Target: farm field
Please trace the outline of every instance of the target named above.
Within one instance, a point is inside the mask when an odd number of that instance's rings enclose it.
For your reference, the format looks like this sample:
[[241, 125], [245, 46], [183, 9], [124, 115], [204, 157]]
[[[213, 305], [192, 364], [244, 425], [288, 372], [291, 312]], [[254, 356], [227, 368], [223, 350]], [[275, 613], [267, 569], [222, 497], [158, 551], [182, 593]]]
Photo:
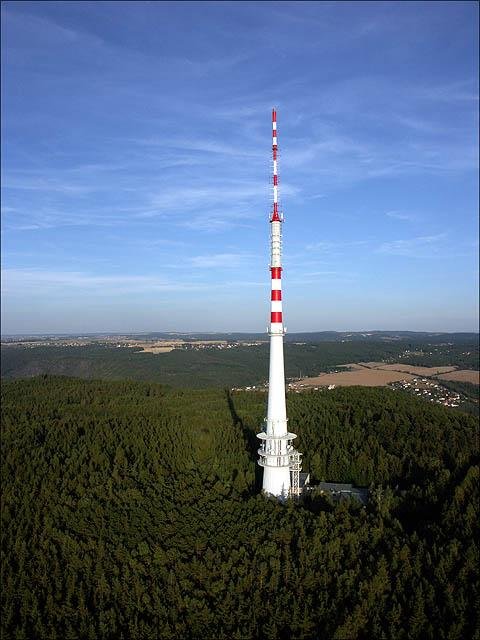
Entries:
[[391, 383], [404, 380], [409, 381], [417, 377], [426, 377], [450, 381], [468, 382], [479, 385], [479, 372], [474, 370], [458, 370], [454, 366], [425, 367], [401, 364], [387, 364], [379, 362], [359, 362], [339, 366], [350, 370], [333, 373], [324, 373], [317, 376], [304, 378], [292, 384], [290, 388], [304, 387], [327, 386], [331, 385], [340, 386], [385, 386]]
[[412, 380], [414, 376], [406, 373], [394, 371], [388, 371], [377, 369], [372, 369], [361, 367], [351, 367], [354, 370], [336, 373], [327, 373], [312, 377], [305, 378], [289, 386], [294, 389], [300, 386], [306, 387], [327, 386], [331, 385], [340, 386], [365, 386], [370, 387], [381, 386], [385, 386], [393, 382], [397, 382], [403, 380]]
[[361, 365], [367, 366], [370, 368], [392, 371], [405, 372], [417, 376], [432, 376], [456, 371], [457, 367], [453, 366], [449, 366], [429, 367], [409, 365], [397, 363], [392, 364], [378, 363], [358, 363]]
[[143, 348], [142, 346], [142, 351], [137, 351], [134, 353], [151, 353], [155, 354], [164, 353], [168, 353], [174, 350], [175, 347], [171, 346], [144, 346]]
[[453, 381], [464, 382], [468, 382], [476, 385], [480, 385], [480, 372], [473, 370], [457, 370], [450, 372], [435, 376], [440, 380]]

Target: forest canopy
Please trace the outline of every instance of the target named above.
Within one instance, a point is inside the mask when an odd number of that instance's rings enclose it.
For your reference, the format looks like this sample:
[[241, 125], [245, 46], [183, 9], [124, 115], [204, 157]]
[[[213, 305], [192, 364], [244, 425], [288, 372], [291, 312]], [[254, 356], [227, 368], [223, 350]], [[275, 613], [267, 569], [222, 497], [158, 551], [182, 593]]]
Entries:
[[473, 417], [384, 389], [348, 388], [288, 395], [289, 429], [295, 432], [313, 483], [322, 480], [368, 485], [370, 497], [366, 508], [354, 501], [336, 503], [312, 490], [304, 502], [281, 504], [260, 494], [255, 435], [263, 426], [265, 393], [235, 393], [219, 389], [171, 389], [155, 383], [98, 381], [43, 376], [2, 384], [2, 637], [20, 639], [133, 639], [268, 638], [478, 638], [478, 496], [479, 488], [478, 425]]

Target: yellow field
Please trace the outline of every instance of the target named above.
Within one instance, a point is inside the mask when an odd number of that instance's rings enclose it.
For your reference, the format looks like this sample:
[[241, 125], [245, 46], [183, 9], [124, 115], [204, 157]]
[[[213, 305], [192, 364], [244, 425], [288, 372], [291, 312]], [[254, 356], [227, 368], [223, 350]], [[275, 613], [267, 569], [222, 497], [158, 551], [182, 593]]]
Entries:
[[454, 381], [465, 382], [469, 382], [473, 384], [480, 385], [480, 372], [472, 370], [460, 370], [449, 373], [446, 373], [441, 375], [435, 376], [441, 380]]
[[417, 377], [427, 377], [442, 380], [462, 381], [480, 384], [479, 371], [463, 370], [459, 372], [455, 366], [431, 367], [425, 367], [400, 364], [387, 364], [379, 362], [349, 363], [338, 367], [351, 369], [350, 370], [337, 373], [326, 373], [313, 377], [305, 378], [291, 385], [291, 388], [325, 386], [333, 385], [338, 386], [384, 386], [390, 383], [405, 380], [412, 380]]
[[426, 367], [400, 364], [384, 364], [377, 367], [378, 369], [404, 372], [412, 374], [416, 376], [430, 376], [447, 373], [454, 371], [458, 368], [454, 366]]
[[148, 346], [142, 348], [142, 351], [134, 352], [137, 353], [154, 353], [152, 354], [167, 353], [173, 351], [175, 347], [171, 346]]
[[291, 385], [294, 389], [302, 385], [305, 387], [326, 386], [330, 385], [341, 386], [352, 386], [356, 385], [363, 386], [384, 386], [392, 382], [396, 382], [402, 380], [411, 380], [415, 377], [409, 374], [393, 371], [387, 371], [376, 369], [360, 368], [355, 370], [337, 373], [326, 373], [318, 376], [303, 379], [296, 383]]

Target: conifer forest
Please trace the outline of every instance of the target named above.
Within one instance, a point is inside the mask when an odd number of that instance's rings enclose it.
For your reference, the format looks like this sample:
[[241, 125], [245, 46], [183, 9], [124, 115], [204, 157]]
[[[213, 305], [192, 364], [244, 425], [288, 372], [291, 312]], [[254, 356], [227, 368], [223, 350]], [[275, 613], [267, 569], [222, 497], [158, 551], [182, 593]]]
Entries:
[[256, 463], [259, 433], [265, 413], [266, 394], [218, 388], [200, 389], [173, 388], [150, 382], [88, 380], [44, 375], [24, 380], [5, 381], [2, 385], [1, 539], [2, 543], [1, 637], [5, 640], [153, 640], [354, 639], [479, 639], [479, 432], [476, 417], [383, 388], [347, 388], [288, 394], [289, 430], [299, 434], [296, 442], [313, 485], [321, 481], [343, 482], [370, 489], [366, 506], [352, 499], [337, 501], [313, 488], [302, 501], [281, 503], [260, 495], [261, 471]]

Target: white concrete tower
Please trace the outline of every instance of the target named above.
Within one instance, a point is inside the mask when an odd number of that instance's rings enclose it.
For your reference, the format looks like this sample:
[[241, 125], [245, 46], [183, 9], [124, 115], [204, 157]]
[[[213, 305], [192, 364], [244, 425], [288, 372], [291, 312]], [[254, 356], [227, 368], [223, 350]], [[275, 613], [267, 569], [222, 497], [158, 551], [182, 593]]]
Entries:
[[272, 113], [273, 194], [273, 211], [270, 218], [271, 232], [271, 314], [269, 334], [270, 338], [270, 354], [268, 408], [263, 431], [257, 435], [261, 442], [258, 464], [264, 469], [263, 478], [263, 491], [284, 500], [293, 493], [298, 496], [299, 453], [294, 450], [292, 442], [296, 435], [287, 431], [285, 383], [283, 341], [284, 332], [282, 310], [282, 288], [281, 283], [282, 269], [281, 260], [283, 215], [278, 213], [277, 134], [276, 109]]

